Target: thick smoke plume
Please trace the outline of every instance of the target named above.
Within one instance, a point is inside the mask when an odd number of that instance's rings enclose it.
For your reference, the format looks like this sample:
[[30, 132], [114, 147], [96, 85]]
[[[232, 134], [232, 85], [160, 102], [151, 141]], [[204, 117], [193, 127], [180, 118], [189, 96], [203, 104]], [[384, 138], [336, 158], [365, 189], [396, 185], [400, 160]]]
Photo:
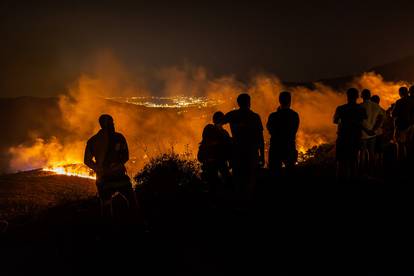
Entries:
[[[316, 82], [314, 90], [304, 87], [285, 87], [276, 76], [263, 74], [257, 75], [247, 84], [238, 82], [231, 75], [212, 79], [203, 68], [189, 66], [165, 68], [154, 73], [152, 77], [160, 80], [162, 84], [157, 91], [151, 91], [148, 84], [148, 77], [133, 76], [111, 56], [107, 55], [100, 59], [96, 66], [95, 74], [82, 74], [76, 83], [69, 88], [67, 93], [60, 96], [59, 105], [63, 120], [45, 119], [45, 124], [55, 124], [64, 129], [66, 134], [59, 137], [35, 137], [31, 145], [20, 145], [10, 148], [11, 159], [9, 168], [14, 171], [32, 168], [43, 167], [82, 162], [86, 140], [100, 129], [97, 120], [100, 114], [107, 113], [113, 115], [117, 131], [124, 134], [129, 143], [131, 160], [128, 164], [130, 173], [135, 173], [151, 156], [170, 150], [195, 155], [204, 125], [210, 122], [212, 114], [218, 110], [226, 112], [236, 108], [236, 98], [239, 93], [246, 91], [252, 96], [252, 109], [260, 114], [264, 127], [270, 113], [278, 108], [278, 95], [283, 90], [290, 90], [293, 94], [292, 108], [298, 112], [301, 120], [300, 129], [297, 137], [299, 150], [303, 151], [318, 144], [334, 142], [336, 126], [331, 122], [335, 107], [347, 101], [343, 91], [337, 91]], [[168, 95], [205, 96], [216, 101], [218, 105], [205, 108], [169, 109], [148, 108], [104, 100], [108, 97], [121, 96], [139, 96], [157, 95]], [[405, 83], [385, 82], [380, 76], [373, 73], [366, 73], [354, 80], [350, 85], [361, 89], [366, 87], [382, 98], [381, 104], [385, 109], [398, 98], [398, 88]], [[265, 137], [267, 142], [269, 138], [265, 130]]]

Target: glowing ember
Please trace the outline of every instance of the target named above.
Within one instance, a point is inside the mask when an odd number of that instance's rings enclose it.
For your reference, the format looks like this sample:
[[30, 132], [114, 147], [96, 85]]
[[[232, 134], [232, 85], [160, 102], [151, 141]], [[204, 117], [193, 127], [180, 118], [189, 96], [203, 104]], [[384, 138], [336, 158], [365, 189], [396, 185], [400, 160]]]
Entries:
[[60, 175], [74, 176], [79, 177], [92, 179], [96, 179], [96, 177], [93, 171], [88, 168], [83, 164], [70, 164], [66, 165], [56, 166], [52, 166], [45, 168], [43, 168], [43, 171], [53, 172]]

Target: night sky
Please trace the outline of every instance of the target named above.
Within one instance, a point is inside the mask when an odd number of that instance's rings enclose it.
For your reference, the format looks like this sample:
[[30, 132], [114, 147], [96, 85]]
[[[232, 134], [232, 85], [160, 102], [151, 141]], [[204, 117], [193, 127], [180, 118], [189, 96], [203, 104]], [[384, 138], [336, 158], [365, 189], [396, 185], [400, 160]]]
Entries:
[[54, 95], [64, 89], [67, 84], [85, 70], [86, 63], [99, 51], [110, 50], [132, 73], [175, 65], [188, 64], [205, 67], [212, 75], [233, 74], [242, 79], [257, 71], [271, 72], [286, 81], [307, 81], [346, 75], [414, 54], [414, 2], [400, 3], [388, 0], [385, 4], [378, 1], [307, 1], [303, 3], [296, 1], [251, 1], [245, 4], [234, 1], [177, 1], [161, 2], [156, 0], [127, 2], [119, 1], [14, 1], [0, 1], [0, 96], [19, 96], [23, 95], [44, 96]]

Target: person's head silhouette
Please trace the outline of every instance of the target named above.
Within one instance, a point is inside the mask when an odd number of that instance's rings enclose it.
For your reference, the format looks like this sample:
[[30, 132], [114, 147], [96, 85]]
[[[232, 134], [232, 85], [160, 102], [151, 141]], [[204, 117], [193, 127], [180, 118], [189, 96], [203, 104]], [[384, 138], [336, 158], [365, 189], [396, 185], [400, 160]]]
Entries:
[[348, 103], [356, 103], [356, 100], [357, 102], [359, 92], [358, 91], [356, 88], [349, 88], [347, 91], [347, 97]]
[[410, 87], [409, 90], [409, 95], [412, 97], [414, 97], [414, 85]]
[[371, 91], [368, 89], [363, 89], [361, 93], [361, 98], [362, 98], [364, 102], [369, 101], [371, 98]]
[[237, 102], [241, 110], [242, 109], [250, 109], [251, 104], [251, 100], [249, 95], [246, 93], [241, 93], [237, 98]]
[[408, 91], [407, 87], [400, 87], [399, 90], [399, 94], [401, 98], [404, 98], [408, 96]]
[[222, 122], [224, 115], [224, 113], [220, 111], [216, 112], [213, 115], [213, 123], [216, 125], [220, 124]]
[[377, 104], [380, 104], [380, 97], [378, 95], [374, 95], [371, 97], [371, 101]]
[[291, 93], [287, 91], [284, 91], [280, 93], [279, 97], [279, 101], [281, 108], [290, 108], [291, 104]]
[[216, 131], [214, 125], [210, 124], [208, 124], [204, 129], [202, 133], [202, 140], [205, 142], [210, 142], [215, 140], [216, 138]]
[[114, 132], [115, 130], [114, 124], [112, 116], [111, 116], [107, 114], [104, 114], [99, 117], [99, 123], [101, 127], [102, 130], [105, 131], [110, 132]]

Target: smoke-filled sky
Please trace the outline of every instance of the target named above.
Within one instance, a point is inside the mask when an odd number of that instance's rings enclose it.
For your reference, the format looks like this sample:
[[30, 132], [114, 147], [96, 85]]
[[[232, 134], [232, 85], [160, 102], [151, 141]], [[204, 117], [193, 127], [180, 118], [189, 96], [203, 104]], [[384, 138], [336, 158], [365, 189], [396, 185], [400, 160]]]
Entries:
[[123, 64], [130, 75], [139, 79], [150, 72], [183, 65], [200, 66], [213, 75], [234, 75], [241, 80], [252, 74], [263, 71], [276, 75], [283, 81], [307, 81], [357, 73], [373, 66], [414, 54], [414, 37], [412, 33], [414, 26], [414, 2], [400, 3], [396, 1], [321, 1], [250, 1], [246, 4], [239, 1], [133, 1], [129, 2], [96, 0], [25, 1], [0, 1], [0, 96], [32, 95], [37, 96], [52, 96], [62, 92], [83, 73], [93, 72], [96, 68], [92, 68], [97, 54], [103, 51], [109, 51]]

